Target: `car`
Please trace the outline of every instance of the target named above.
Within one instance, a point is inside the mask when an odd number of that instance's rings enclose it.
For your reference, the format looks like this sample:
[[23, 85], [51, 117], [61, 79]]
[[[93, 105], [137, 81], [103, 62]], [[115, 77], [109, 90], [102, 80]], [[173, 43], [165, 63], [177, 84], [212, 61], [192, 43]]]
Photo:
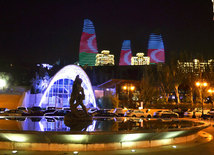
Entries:
[[202, 115], [202, 111], [198, 110], [190, 110], [185, 112], [184, 113], [184, 117], [201, 117]]
[[6, 111], [4, 113], [5, 116], [22, 116], [26, 113], [21, 110], [13, 109]]
[[138, 117], [147, 118], [151, 118], [152, 117], [150, 113], [147, 113], [140, 110], [129, 110], [125, 112], [124, 116], [129, 117]]
[[115, 108], [113, 112], [114, 113], [119, 116], [124, 116], [125, 112], [129, 109], [117, 108]]
[[153, 117], [160, 118], [158, 117], [163, 118], [172, 118], [173, 117], [178, 118], [179, 116], [179, 114], [169, 110], [160, 110], [156, 112], [154, 112]]
[[56, 110], [53, 112], [45, 113], [44, 116], [63, 116], [69, 111], [61, 110]]
[[110, 112], [110, 110], [99, 110], [95, 112], [93, 116], [98, 117], [118, 117], [118, 115], [114, 113]]
[[0, 113], [3, 113], [9, 109], [6, 108], [0, 108]]
[[21, 110], [26, 113], [28, 113], [28, 111], [26, 107], [18, 107], [17, 110]]
[[208, 113], [212, 115], [214, 115], [214, 108], [210, 109], [210, 111]]
[[30, 108], [29, 112], [26, 114], [24, 115], [31, 116], [43, 116], [44, 114], [44, 112], [43, 112], [41, 107], [37, 106], [32, 106], [34, 107]]
[[184, 117], [184, 112], [188, 110], [185, 109], [173, 109], [172, 111], [180, 115], [178, 116], [180, 117]]
[[98, 112], [98, 109], [96, 108], [91, 108], [88, 110], [88, 114], [92, 116], [96, 113], [97, 110]]

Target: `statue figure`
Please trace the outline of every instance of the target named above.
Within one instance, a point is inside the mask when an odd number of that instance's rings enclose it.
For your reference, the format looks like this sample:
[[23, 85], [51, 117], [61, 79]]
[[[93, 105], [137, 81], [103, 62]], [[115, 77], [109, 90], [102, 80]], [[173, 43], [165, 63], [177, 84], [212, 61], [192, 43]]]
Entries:
[[[79, 127], [77, 130], [80, 128], [88, 126], [91, 122], [90, 122], [92, 119], [92, 117], [88, 115], [85, 105], [84, 106], [83, 101], [85, 98], [84, 90], [82, 86], [81, 87], [82, 81], [82, 79], [77, 75], [73, 84], [71, 96], [69, 103], [70, 105], [71, 112], [67, 113], [64, 118], [65, 125], [71, 127], [72, 127], [72, 129], [76, 128], [78, 125]], [[79, 107], [77, 106], [81, 106], [82, 108], [82, 110], [77, 108]], [[83, 121], [87, 121], [87, 123], [85, 122]]]
[[83, 101], [85, 98], [84, 90], [82, 86], [81, 87], [82, 79], [78, 77], [80, 76], [78, 75], [77, 75], [73, 84], [71, 96], [70, 101], [70, 105], [71, 113], [77, 117], [79, 117], [80, 113], [78, 109], [76, 108], [80, 105], [82, 107], [84, 114], [81, 115], [89, 116], [88, 115], [85, 105], [84, 106]]

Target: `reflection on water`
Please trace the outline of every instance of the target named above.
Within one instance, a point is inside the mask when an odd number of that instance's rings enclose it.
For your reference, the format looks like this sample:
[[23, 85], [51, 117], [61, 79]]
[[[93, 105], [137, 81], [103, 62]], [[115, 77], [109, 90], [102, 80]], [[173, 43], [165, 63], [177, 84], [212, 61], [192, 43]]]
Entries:
[[85, 123], [78, 122], [78, 125], [73, 124], [72, 126], [66, 126], [64, 122], [64, 118], [63, 116], [61, 117], [1, 117], [0, 120], [0, 130], [12, 130], [35, 131], [85, 131], [89, 132], [110, 131], [146, 131], [154, 129], [155, 130], [162, 130], [175, 129], [184, 128], [201, 125], [203, 124], [199, 122], [194, 122], [183, 120], [173, 119], [137, 119], [120, 117], [116, 118], [97, 118], [93, 119], [93, 121]]

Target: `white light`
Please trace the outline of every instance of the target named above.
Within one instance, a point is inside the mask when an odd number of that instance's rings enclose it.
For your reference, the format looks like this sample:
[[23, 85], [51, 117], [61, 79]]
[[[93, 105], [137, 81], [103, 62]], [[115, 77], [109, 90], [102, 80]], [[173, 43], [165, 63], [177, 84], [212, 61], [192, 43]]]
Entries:
[[6, 134], [5, 137], [6, 138], [11, 141], [14, 142], [23, 142], [27, 141], [27, 140], [26, 136], [25, 136], [21, 134]]
[[174, 145], [171, 147], [176, 148], [176, 146]]
[[80, 153], [78, 151], [74, 151], [73, 153], [74, 155], [78, 155]]
[[136, 152], [136, 150], [132, 149], [131, 152]]
[[15, 154], [19, 151], [16, 150], [13, 150], [12, 153]]
[[6, 85], [6, 80], [2, 79], [0, 79], [0, 88], [4, 88]]
[[170, 138], [174, 138], [184, 133], [184, 131], [171, 131], [173, 132], [169, 132], [163, 137], [167, 139]]
[[66, 140], [70, 141], [71, 142], [80, 142], [86, 139], [88, 137], [85, 135], [67, 135], [65, 136], [64, 136]]
[[143, 136], [143, 134], [127, 134], [123, 136], [122, 141], [126, 142], [127, 141], [133, 141], [137, 140]]

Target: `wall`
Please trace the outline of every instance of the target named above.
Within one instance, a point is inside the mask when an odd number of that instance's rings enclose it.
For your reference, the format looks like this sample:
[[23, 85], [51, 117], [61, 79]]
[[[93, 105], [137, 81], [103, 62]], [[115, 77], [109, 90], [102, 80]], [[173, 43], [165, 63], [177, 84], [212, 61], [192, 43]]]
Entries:
[[20, 100], [22, 96], [23, 95], [16, 95], [4, 94], [0, 94], [0, 108], [1, 108], [16, 109], [18, 106]]

